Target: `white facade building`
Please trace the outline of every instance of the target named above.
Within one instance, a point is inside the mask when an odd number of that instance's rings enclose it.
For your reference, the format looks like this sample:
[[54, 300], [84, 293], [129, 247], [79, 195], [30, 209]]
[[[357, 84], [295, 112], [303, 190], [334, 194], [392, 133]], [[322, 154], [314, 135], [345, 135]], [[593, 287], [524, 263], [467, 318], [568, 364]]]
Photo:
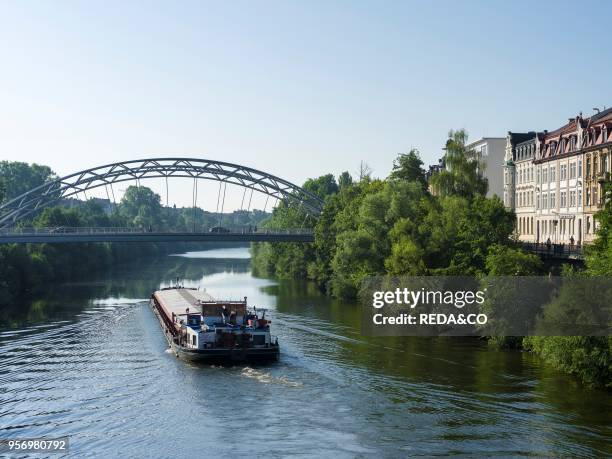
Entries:
[[504, 193], [504, 186], [503, 173], [500, 167], [504, 160], [506, 145], [506, 138], [501, 138], [485, 137], [466, 146], [468, 150], [473, 150], [479, 160], [483, 162], [485, 168], [482, 172], [483, 176], [487, 178], [489, 186], [488, 188], [487, 197], [491, 197], [496, 195], [503, 199]]

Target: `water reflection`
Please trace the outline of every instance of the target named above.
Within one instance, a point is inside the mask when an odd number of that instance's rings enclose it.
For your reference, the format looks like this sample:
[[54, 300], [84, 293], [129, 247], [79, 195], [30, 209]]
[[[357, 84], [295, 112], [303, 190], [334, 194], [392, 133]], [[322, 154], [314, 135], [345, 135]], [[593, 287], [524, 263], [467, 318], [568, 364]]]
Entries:
[[[147, 301], [151, 294], [161, 285], [168, 285], [177, 278], [189, 284], [198, 285], [204, 277], [219, 273], [247, 273], [249, 269], [249, 258], [244, 256], [246, 249], [241, 249], [243, 258], [218, 258], [219, 251], [212, 251], [215, 255], [211, 259], [176, 256], [172, 256], [151, 260], [145, 263], [134, 263], [118, 266], [110, 270], [92, 275], [90, 280], [53, 285], [49, 285], [44, 297], [16, 302], [0, 307], [0, 328], [18, 328], [25, 325], [56, 320], [71, 319], [91, 304], [92, 299], [111, 299], [115, 301], [122, 298]], [[236, 250], [232, 248], [226, 251]]]

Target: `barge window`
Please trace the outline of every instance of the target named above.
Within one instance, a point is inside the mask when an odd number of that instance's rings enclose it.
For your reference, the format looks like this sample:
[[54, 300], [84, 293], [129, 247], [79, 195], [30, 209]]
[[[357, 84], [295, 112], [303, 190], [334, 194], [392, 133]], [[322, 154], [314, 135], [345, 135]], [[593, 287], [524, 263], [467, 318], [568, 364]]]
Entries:
[[195, 347], [196, 343], [196, 336], [193, 336], [192, 339], [192, 343]]

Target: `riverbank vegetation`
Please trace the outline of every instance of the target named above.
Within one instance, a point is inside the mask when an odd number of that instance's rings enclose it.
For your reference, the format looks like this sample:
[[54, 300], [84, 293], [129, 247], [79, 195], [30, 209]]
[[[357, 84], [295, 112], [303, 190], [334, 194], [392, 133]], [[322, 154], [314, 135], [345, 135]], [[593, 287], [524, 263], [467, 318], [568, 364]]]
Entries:
[[[515, 214], [506, 210], [498, 197], [486, 198], [488, 184], [479, 172], [483, 166], [467, 147], [467, 134], [463, 131], [451, 131], [446, 146], [446, 169], [427, 177], [417, 150], [398, 156], [388, 177], [384, 179], [375, 179], [364, 173], [355, 181], [346, 171], [336, 180], [331, 174], [307, 181], [303, 186], [325, 200], [324, 212], [317, 221], [310, 219], [296, 208], [279, 205], [264, 225], [272, 228], [296, 228], [302, 225], [314, 228], [315, 244], [274, 244], [260, 243], [252, 245], [253, 271], [261, 275], [310, 279], [330, 295], [340, 298], [357, 298], [364, 277], [384, 275], [546, 275], [545, 267], [538, 256], [523, 251], [514, 239]], [[507, 337], [491, 339], [492, 344], [502, 347], [522, 348], [538, 354], [547, 362], [593, 386], [610, 386], [612, 379], [612, 341], [607, 337]], [[612, 220], [609, 202], [599, 216], [600, 227], [597, 241], [590, 250], [583, 275], [612, 275]]]

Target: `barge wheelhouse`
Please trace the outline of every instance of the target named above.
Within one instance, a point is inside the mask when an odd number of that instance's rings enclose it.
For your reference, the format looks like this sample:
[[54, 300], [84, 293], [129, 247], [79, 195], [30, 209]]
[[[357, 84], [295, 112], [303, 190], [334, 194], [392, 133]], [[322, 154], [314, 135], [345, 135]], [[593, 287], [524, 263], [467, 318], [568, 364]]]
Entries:
[[277, 360], [279, 356], [279, 347], [277, 338], [270, 334], [270, 322], [265, 319], [265, 310], [248, 310], [246, 296], [243, 301], [218, 301], [204, 291], [178, 286], [161, 289], [152, 295], [150, 303], [161, 325], [172, 351], [179, 357], [192, 361], [215, 362], [238, 362], [258, 360]]

